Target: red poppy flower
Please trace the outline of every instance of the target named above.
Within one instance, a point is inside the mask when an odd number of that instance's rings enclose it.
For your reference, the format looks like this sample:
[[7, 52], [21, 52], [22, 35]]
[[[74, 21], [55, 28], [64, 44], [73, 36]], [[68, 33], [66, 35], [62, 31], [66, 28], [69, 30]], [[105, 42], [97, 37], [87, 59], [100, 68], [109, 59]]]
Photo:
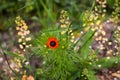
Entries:
[[55, 37], [52, 37], [48, 38], [48, 40], [46, 44], [49, 48], [54, 49], [58, 48], [59, 46], [58, 41]]

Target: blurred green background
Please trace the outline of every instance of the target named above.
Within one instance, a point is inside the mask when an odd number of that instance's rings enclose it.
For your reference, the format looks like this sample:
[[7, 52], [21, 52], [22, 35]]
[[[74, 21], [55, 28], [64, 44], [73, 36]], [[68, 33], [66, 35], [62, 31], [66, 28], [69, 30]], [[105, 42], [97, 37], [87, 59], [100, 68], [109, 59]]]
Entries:
[[[35, 25], [39, 24], [38, 25], [37, 27], [41, 27], [39, 26], [46, 27], [50, 27], [51, 24], [53, 24], [57, 23], [59, 16], [60, 11], [63, 9], [67, 10], [70, 14], [71, 21], [75, 24], [77, 23], [78, 25], [80, 22], [81, 14], [86, 10], [91, 8], [92, 5], [95, 0], [0, 0], [0, 31], [4, 31], [9, 29], [10, 28], [14, 28], [15, 26], [15, 22], [14, 24], [15, 17], [19, 15], [25, 19], [28, 24], [36, 23], [35, 24]], [[110, 15], [110, 9], [111, 11], [114, 3], [114, 0], [107, 0], [107, 8], [109, 12]], [[34, 26], [30, 27], [33, 28], [33, 27]]]
[[[62, 9], [67, 9], [65, 10], [69, 11], [71, 19], [76, 22], [79, 21], [79, 17], [82, 12], [87, 9], [91, 7], [92, 3], [95, 0], [0, 0], [0, 31], [3, 31], [9, 29], [7, 28], [15, 27], [15, 22], [14, 24], [15, 17], [19, 15], [25, 19], [25, 20], [29, 22], [27, 23], [35, 22], [43, 26], [49, 27], [48, 26], [49, 24], [57, 22], [57, 20], [59, 16], [59, 14]], [[45, 24], [47, 23], [48, 25]]]

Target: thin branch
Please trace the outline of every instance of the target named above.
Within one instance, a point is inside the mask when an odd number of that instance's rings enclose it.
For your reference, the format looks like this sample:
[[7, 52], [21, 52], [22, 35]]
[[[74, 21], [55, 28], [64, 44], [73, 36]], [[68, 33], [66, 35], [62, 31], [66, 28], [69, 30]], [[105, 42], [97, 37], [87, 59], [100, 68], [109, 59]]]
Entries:
[[16, 75], [18, 75], [18, 73], [12, 69], [9, 62], [6, 54], [5, 55], [5, 51], [4, 53], [1, 49], [0, 52], [1, 53], [2, 53], [4, 57], [7, 62], [9, 69]]

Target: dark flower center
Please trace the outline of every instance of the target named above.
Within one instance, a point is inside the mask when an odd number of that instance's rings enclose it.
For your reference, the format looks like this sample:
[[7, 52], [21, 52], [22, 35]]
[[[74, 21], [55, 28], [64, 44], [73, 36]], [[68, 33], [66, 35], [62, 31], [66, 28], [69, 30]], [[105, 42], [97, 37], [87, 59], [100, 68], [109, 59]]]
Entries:
[[52, 47], [56, 46], [56, 42], [55, 41], [51, 41], [50, 43], [50, 47], [51, 45]]

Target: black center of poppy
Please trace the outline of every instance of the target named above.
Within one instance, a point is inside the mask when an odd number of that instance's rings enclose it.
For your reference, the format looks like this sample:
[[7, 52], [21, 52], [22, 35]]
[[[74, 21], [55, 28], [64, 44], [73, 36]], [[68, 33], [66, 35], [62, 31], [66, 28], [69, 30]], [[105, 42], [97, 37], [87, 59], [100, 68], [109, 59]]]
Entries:
[[51, 45], [52, 47], [56, 46], [56, 42], [55, 41], [51, 41], [50, 43], [50, 47]]

